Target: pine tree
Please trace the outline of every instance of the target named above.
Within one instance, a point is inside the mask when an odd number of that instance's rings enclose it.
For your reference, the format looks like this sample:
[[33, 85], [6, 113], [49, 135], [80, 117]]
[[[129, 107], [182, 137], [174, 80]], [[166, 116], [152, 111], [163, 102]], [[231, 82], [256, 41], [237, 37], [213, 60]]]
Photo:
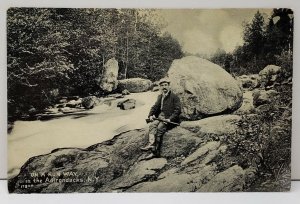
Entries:
[[248, 59], [249, 60], [253, 60], [254, 69], [256, 70], [262, 67], [261, 66], [260, 60], [262, 55], [264, 43], [264, 19], [262, 15], [258, 10], [251, 23], [246, 25], [245, 27], [244, 36], [244, 51]]

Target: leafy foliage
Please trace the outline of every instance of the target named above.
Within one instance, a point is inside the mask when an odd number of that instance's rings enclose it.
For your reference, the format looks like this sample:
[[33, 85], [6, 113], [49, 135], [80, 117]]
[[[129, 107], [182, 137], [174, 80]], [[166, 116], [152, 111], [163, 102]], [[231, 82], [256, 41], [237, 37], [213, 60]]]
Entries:
[[[50, 20], [52, 15], [50, 11], [46, 9], [31, 9], [27, 8], [21, 9], [17, 8], [8, 10], [7, 24], [8, 24], [7, 48], [8, 62], [8, 102], [9, 114], [13, 112], [19, 114], [23, 109], [27, 109], [33, 106], [40, 108], [44, 105], [50, 104], [53, 100], [51, 93], [53, 89], [55, 89], [68, 78], [67, 72], [72, 69], [73, 65], [64, 54], [65, 48], [69, 44], [66, 42], [61, 42], [60, 39], [64, 38], [64, 32], [58, 32], [59, 29], [55, 23]], [[29, 101], [33, 101], [31, 105]]]
[[[285, 94], [284, 92], [274, 99], [275, 103], [267, 105], [265, 108], [261, 109], [260, 113], [256, 115], [248, 115], [243, 116], [242, 120], [237, 124], [239, 128], [235, 134], [221, 137], [223, 142], [227, 145], [226, 155], [222, 155], [218, 163], [220, 171], [228, 168], [233, 165], [237, 164], [245, 169], [255, 175], [254, 179], [247, 180], [246, 186], [251, 192], [251, 189], [257, 191], [283, 191], [289, 189], [290, 173], [291, 151], [291, 108], [283, 106], [283, 102], [278, 99]], [[285, 89], [289, 87], [281, 87]]]
[[277, 63], [281, 66], [281, 70], [278, 75], [272, 87], [278, 95], [274, 95], [270, 104], [265, 104], [258, 107], [255, 114], [243, 116], [241, 121], [237, 124], [239, 128], [235, 134], [223, 137], [223, 142], [227, 144], [228, 148], [226, 152], [227, 156], [222, 156], [223, 159], [219, 166], [221, 170], [229, 167], [234, 164], [238, 164], [245, 169], [251, 169], [252, 173], [255, 174], [255, 179], [247, 181], [246, 186], [248, 190], [263, 191], [285, 191], [289, 189], [290, 185], [291, 146], [292, 116], [292, 57], [291, 52], [284, 51], [280, 56], [276, 56]]
[[161, 25], [150, 20], [155, 17], [155, 13], [151, 10], [123, 9], [85, 9], [55, 8], [12, 8], [7, 11], [8, 67], [8, 97], [9, 115], [19, 117], [33, 107], [38, 111], [52, 104], [61, 96], [75, 95], [86, 96], [96, 94], [103, 94], [98, 85], [102, 75], [103, 67], [106, 61], [113, 57], [119, 62], [119, 78], [140, 77], [156, 80], [165, 75], [173, 59], [179, 58], [183, 55], [179, 43], [169, 35], [161, 32]]

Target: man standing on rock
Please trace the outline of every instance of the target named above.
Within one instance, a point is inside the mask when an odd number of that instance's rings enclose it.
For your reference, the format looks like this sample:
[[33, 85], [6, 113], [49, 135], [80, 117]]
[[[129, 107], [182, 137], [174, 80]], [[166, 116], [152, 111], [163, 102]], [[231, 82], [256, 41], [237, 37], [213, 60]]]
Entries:
[[160, 149], [164, 133], [175, 126], [174, 124], [179, 123], [179, 116], [181, 112], [181, 106], [179, 97], [174, 94], [170, 89], [170, 81], [166, 78], [164, 78], [159, 81], [159, 85], [162, 93], [158, 97], [156, 103], [152, 107], [148, 116], [150, 123], [148, 137], [149, 141], [147, 145], [140, 150], [146, 151], [151, 150], [151, 154], [144, 159], [150, 159], [154, 157], [160, 157]]

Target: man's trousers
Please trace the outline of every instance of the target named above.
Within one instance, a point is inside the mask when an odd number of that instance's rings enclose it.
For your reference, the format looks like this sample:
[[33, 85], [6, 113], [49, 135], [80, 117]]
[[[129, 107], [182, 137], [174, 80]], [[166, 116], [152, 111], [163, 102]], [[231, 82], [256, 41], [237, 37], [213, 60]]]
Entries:
[[[160, 152], [163, 136], [168, 129], [167, 125], [160, 121], [156, 120], [152, 122], [149, 127], [149, 140], [150, 144], [152, 141], [154, 144], [154, 149], [153, 147], [152, 152], [155, 156], [159, 157], [160, 156]], [[150, 138], [153, 137], [155, 138]]]

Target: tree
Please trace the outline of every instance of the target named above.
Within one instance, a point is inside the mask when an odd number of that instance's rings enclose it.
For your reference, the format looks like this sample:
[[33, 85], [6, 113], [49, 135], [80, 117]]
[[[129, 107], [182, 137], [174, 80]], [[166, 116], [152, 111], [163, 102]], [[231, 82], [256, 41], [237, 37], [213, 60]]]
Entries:
[[260, 69], [261, 69], [262, 63], [261, 58], [262, 58], [264, 43], [264, 19], [262, 15], [258, 10], [251, 23], [245, 25], [244, 32], [244, 38], [243, 36], [244, 42], [244, 53], [247, 57], [249, 61], [250, 60], [253, 61], [252, 66], [253, 71], [255, 72]]
[[8, 112], [11, 113], [21, 114], [24, 110], [28, 110], [31, 106], [38, 108], [51, 104], [53, 100], [52, 96], [59, 84], [68, 79], [67, 72], [74, 66], [65, 55], [65, 49], [69, 44], [64, 41], [66, 34], [55, 22], [51, 21], [52, 12], [51, 9], [23, 8], [12, 8], [7, 11], [7, 52], [8, 92]]
[[293, 37], [294, 25], [293, 27], [294, 22], [294, 18], [293, 11], [290, 9], [282, 8], [280, 9], [274, 9], [273, 12], [272, 16], [272, 20], [277, 17], [279, 18], [277, 22], [273, 24], [275, 25], [275, 27], [279, 29], [281, 33], [280, 39], [279, 39], [282, 44], [282, 47], [280, 47], [286, 51], [292, 52], [293, 48]]
[[262, 47], [264, 39], [264, 20], [262, 15], [258, 10], [256, 14], [255, 14], [253, 19], [251, 23], [245, 25], [244, 33], [244, 37], [243, 38], [245, 43], [244, 44], [245, 47], [247, 51], [251, 54], [256, 57], [259, 57], [262, 51]]
[[226, 51], [222, 49], [218, 49], [215, 53], [210, 59], [213, 63], [217, 64], [224, 68], [224, 69], [230, 73], [232, 72], [232, 65], [233, 57], [231, 53], [226, 53]]

